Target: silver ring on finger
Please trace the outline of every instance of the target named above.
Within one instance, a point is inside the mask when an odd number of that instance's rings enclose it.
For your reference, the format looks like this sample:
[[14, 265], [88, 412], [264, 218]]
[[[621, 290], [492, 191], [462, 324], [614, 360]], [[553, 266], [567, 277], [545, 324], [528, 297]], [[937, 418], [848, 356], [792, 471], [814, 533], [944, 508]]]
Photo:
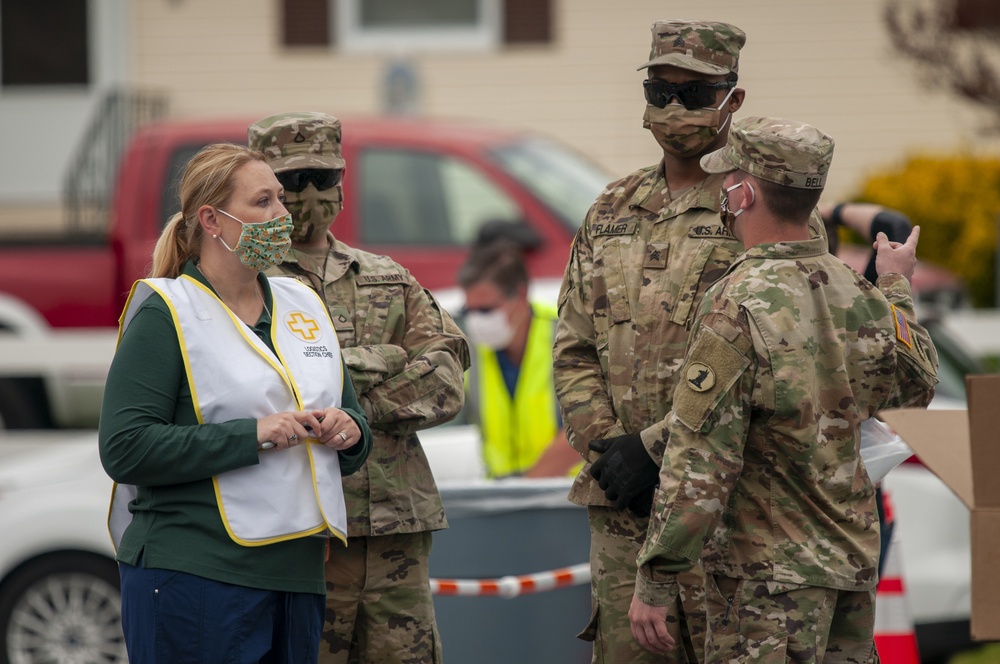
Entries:
[[337, 435], [341, 438], [344, 443], [348, 442], [348, 437], [345, 432], [338, 432], [339, 433]]
[[293, 434], [288, 437], [288, 442], [291, 443], [295, 442], [298, 438], [297, 434]]

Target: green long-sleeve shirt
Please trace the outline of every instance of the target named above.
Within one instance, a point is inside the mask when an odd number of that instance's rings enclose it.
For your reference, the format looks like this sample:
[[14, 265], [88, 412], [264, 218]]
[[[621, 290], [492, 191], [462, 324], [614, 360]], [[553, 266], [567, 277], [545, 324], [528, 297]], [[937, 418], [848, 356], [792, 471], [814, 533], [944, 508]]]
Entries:
[[[157, 293], [144, 301], [121, 339], [108, 375], [99, 429], [100, 454], [105, 468], [114, 481], [138, 486], [137, 498], [129, 506], [134, 515], [118, 549], [118, 560], [131, 565], [180, 571], [227, 583], [276, 591], [325, 593], [323, 565], [326, 537], [307, 537], [253, 548], [236, 544], [226, 532], [217, 504], [211, 476], [258, 463], [256, 420], [251, 418], [211, 424], [198, 424], [177, 335], [167, 305]], [[341, 472], [346, 476], [361, 467], [372, 447], [371, 433], [348, 374], [345, 369], [341, 408], [355, 420], [363, 435], [358, 444], [340, 454]], [[270, 333], [271, 292], [266, 278], [260, 277], [267, 305], [253, 331], [273, 350]], [[183, 272], [212, 287], [190, 261]]]

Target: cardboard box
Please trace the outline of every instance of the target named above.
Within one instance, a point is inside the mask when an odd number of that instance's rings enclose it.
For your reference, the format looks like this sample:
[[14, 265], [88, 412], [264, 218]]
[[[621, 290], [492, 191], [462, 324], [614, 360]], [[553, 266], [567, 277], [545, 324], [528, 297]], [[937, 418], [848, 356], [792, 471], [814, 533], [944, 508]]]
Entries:
[[924, 465], [937, 475], [970, 508], [971, 520], [972, 586], [971, 591], [971, 631], [973, 640], [1000, 640], [1000, 375], [978, 375], [966, 377], [968, 410], [938, 410], [904, 409], [882, 411], [878, 416], [893, 428], [919, 456]]

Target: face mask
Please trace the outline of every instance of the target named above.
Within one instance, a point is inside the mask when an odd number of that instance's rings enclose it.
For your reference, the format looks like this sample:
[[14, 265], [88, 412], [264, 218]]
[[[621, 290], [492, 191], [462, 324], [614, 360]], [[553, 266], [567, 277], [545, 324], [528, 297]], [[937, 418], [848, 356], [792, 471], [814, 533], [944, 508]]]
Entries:
[[237, 255], [245, 266], [253, 270], [262, 271], [281, 262], [285, 256], [291, 244], [290, 235], [292, 228], [292, 218], [288, 214], [260, 223], [246, 223], [221, 209], [217, 210], [240, 223], [242, 227], [241, 234], [235, 247], [231, 248], [220, 235], [218, 238], [229, 251]]
[[660, 145], [666, 152], [678, 158], [689, 158], [700, 154], [713, 143], [726, 124], [731, 120], [731, 113], [719, 127], [720, 112], [736, 89], [732, 88], [718, 107], [689, 110], [680, 104], [668, 104], [662, 109], [648, 103], [643, 118], [643, 127], [649, 129]]
[[510, 346], [514, 336], [514, 330], [508, 320], [506, 313], [502, 309], [498, 308], [488, 312], [472, 311], [465, 314], [465, 321], [468, 337], [474, 344], [486, 346], [493, 350], [502, 350]]
[[[733, 226], [735, 219], [748, 209], [755, 202], [755, 193], [751, 184], [745, 180], [730, 187], [723, 189], [720, 202], [720, 216], [723, 225], [731, 235], [735, 235], [733, 230]], [[745, 185], [750, 196], [750, 202], [744, 207], [734, 212], [729, 210], [729, 193]]]
[[324, 234], [342, 209], [343, 187], [339, 185], [320, 191], [310, 184], [302, 192], [291, 192], [286, 189], [284, 205], [291, 215], [293, 222], [293, 227], [291, 238], [293, 242], [310, 242], [319, 234]]

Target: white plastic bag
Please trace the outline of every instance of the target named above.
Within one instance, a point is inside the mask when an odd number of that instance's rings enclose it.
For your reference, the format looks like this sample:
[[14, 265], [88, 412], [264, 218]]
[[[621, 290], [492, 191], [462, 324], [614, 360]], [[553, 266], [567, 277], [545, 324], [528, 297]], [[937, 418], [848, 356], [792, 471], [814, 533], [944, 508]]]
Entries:
[[873, 483], [879, 482], [895, 467], [914, 454], [912, 449], [891, 429], [885, 424], [873, 417], [861, 423], [861, 434], [860, 453], [870, 478]]

